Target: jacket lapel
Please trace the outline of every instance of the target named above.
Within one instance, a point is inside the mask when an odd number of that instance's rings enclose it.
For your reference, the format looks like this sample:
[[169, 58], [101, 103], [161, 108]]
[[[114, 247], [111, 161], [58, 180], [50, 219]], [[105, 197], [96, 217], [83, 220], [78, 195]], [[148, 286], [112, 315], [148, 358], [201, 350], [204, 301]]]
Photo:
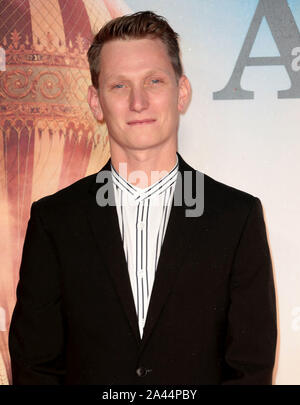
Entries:
[[[87, 209], [87, 215], [93, 233], [99, 247], [99, 258], [108, 270], [124, 311], [138, 344], [141, 342], [138, 326], [138, 323], [131, 286], [120, 232], [117, 213], [115, 205], [100, 207], [96, 201], [96, 193], [101, 186], [95, 182], [91, 186], [90, 190], [92, 197]], [[110, 159], [107, 163], [100, 172], [106, 171], [110, 177]], [[111, 195], [113, 195], [112, 181], [108, 180], [108, 185]]]
[[[177, 181], [175, 193], [181, 194], [182, 205], [177, 206], [173, 203], [157, 268], [142, 339], [140, 337], [138, 321], [131, 286], [120, 232], [116, 207], [112, 206], [99, 207], [96, 202], [96, 194], [100, 186], [95, 181], [91, 186], [92, 198], [88, 206], [87, 213], [92, 231], [97, 241], [101, 258], [109, 272], [123, 308], [137, 342], [142, 352], [152, 332], [171, 291], [178, 274], [182, 270], [185, 257], [189, 252], [190, 239], [194, 233], [193, 228], [197, 220], [186, 216], [186, 209], [191, 208], [186, 205], [184, 196], [185, 182], [184, 172], [191, 171], [194, 181], [196, 171], [186, 164], [178, 153], [179, 169], [183, 184]], [[110, 173], [110, 159], [102, 170]], [[108, 183], [113, 196], [112, 183], [111, 179]]]
[[195, 181], [196, 171], [186, 164], [178, 153], [179, 167], [179, 172], [181, 176], [182, 182], [177, 181], [174, 195], [181, 195], [182, 205], [175, 206], [174, 199], [165, 236], [160, 255], [147, 315], [146, 321], [144, 329], [142, 342], [140, 350], [143, 350], [158, 320], [162, 310], [167, 303], [168, 296], [171, 292], [179, 272], [183, 270], [185, 258], [189, 255], [190, 240], [194, 233], [195, 223], [199, 226], [199, 222], [195, 218], [186, 216], [186, 209], [192, 208], [186, 204], [184, 193], [186, 185], [184, 173], [188, 171], [192, 173], [192, 181], [191, 185], [193, 190], [193, 195], [195, 195]]

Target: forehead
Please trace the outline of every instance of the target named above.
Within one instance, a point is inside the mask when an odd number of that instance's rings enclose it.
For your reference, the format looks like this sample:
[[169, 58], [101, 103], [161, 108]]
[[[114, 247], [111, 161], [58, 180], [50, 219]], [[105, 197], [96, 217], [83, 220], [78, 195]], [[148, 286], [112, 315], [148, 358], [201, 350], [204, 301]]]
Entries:
[[100, 56], [100, 76], [104, 79], [115, 74], [136, 74], [136, 73], [148, 70], [161, 70], [171, 75], [175, 74], [165, 44], [160, 39], [144, 38], [140, 39], [113, 40], [104, 44]]

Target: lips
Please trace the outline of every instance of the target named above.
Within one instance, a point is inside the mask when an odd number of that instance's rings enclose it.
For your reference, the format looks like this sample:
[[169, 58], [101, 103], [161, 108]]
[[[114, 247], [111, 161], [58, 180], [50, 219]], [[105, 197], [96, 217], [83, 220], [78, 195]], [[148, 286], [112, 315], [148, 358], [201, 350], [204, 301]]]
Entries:
[[134, 120], [127, 122], [127, 124], [132, 126], [139, 125], [145, 125], [153, 123], [157, 120], [154, 119], [145, 119], [141, 120]]

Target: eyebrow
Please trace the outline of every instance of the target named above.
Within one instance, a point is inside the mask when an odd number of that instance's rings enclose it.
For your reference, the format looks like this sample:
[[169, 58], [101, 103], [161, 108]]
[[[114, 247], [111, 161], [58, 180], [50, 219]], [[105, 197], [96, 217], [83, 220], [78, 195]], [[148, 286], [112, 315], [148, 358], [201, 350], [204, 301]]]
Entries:
[[[104, 76], [104, 80], [108, 81], [113, 79], [114, 80], [131, 80], [126, 76], [127, 75], [121, 74], [114, 76], [114, 74], [112, 74], [105, 77]], [[149, 76], [153, 74], [164, 74], [170, 77], [170, 74], [166, 71], [161, 69], [158, 69], [154, 70], [146, 71], [145, 75], [146, 77]]]

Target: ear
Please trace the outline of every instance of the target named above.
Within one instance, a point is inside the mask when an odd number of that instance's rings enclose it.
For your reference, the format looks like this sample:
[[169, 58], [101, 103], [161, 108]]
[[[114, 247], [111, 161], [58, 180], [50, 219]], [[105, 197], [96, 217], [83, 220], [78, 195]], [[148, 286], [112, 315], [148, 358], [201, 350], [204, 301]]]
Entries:
[[191, 87], [190, 83], [188, 79], [185, 75], [182, 75], [178, 83], [179, 90], [178, 97], [178, 111], [183, 114], [186, 110], [190, 101], [191, 97]]
[[95, 118], [99, 121], [103, 121], [103, 112], [100, 103], [97, 89], [93, 86], [91, 84], [88, 89], [88, 103], [93, 114]]

